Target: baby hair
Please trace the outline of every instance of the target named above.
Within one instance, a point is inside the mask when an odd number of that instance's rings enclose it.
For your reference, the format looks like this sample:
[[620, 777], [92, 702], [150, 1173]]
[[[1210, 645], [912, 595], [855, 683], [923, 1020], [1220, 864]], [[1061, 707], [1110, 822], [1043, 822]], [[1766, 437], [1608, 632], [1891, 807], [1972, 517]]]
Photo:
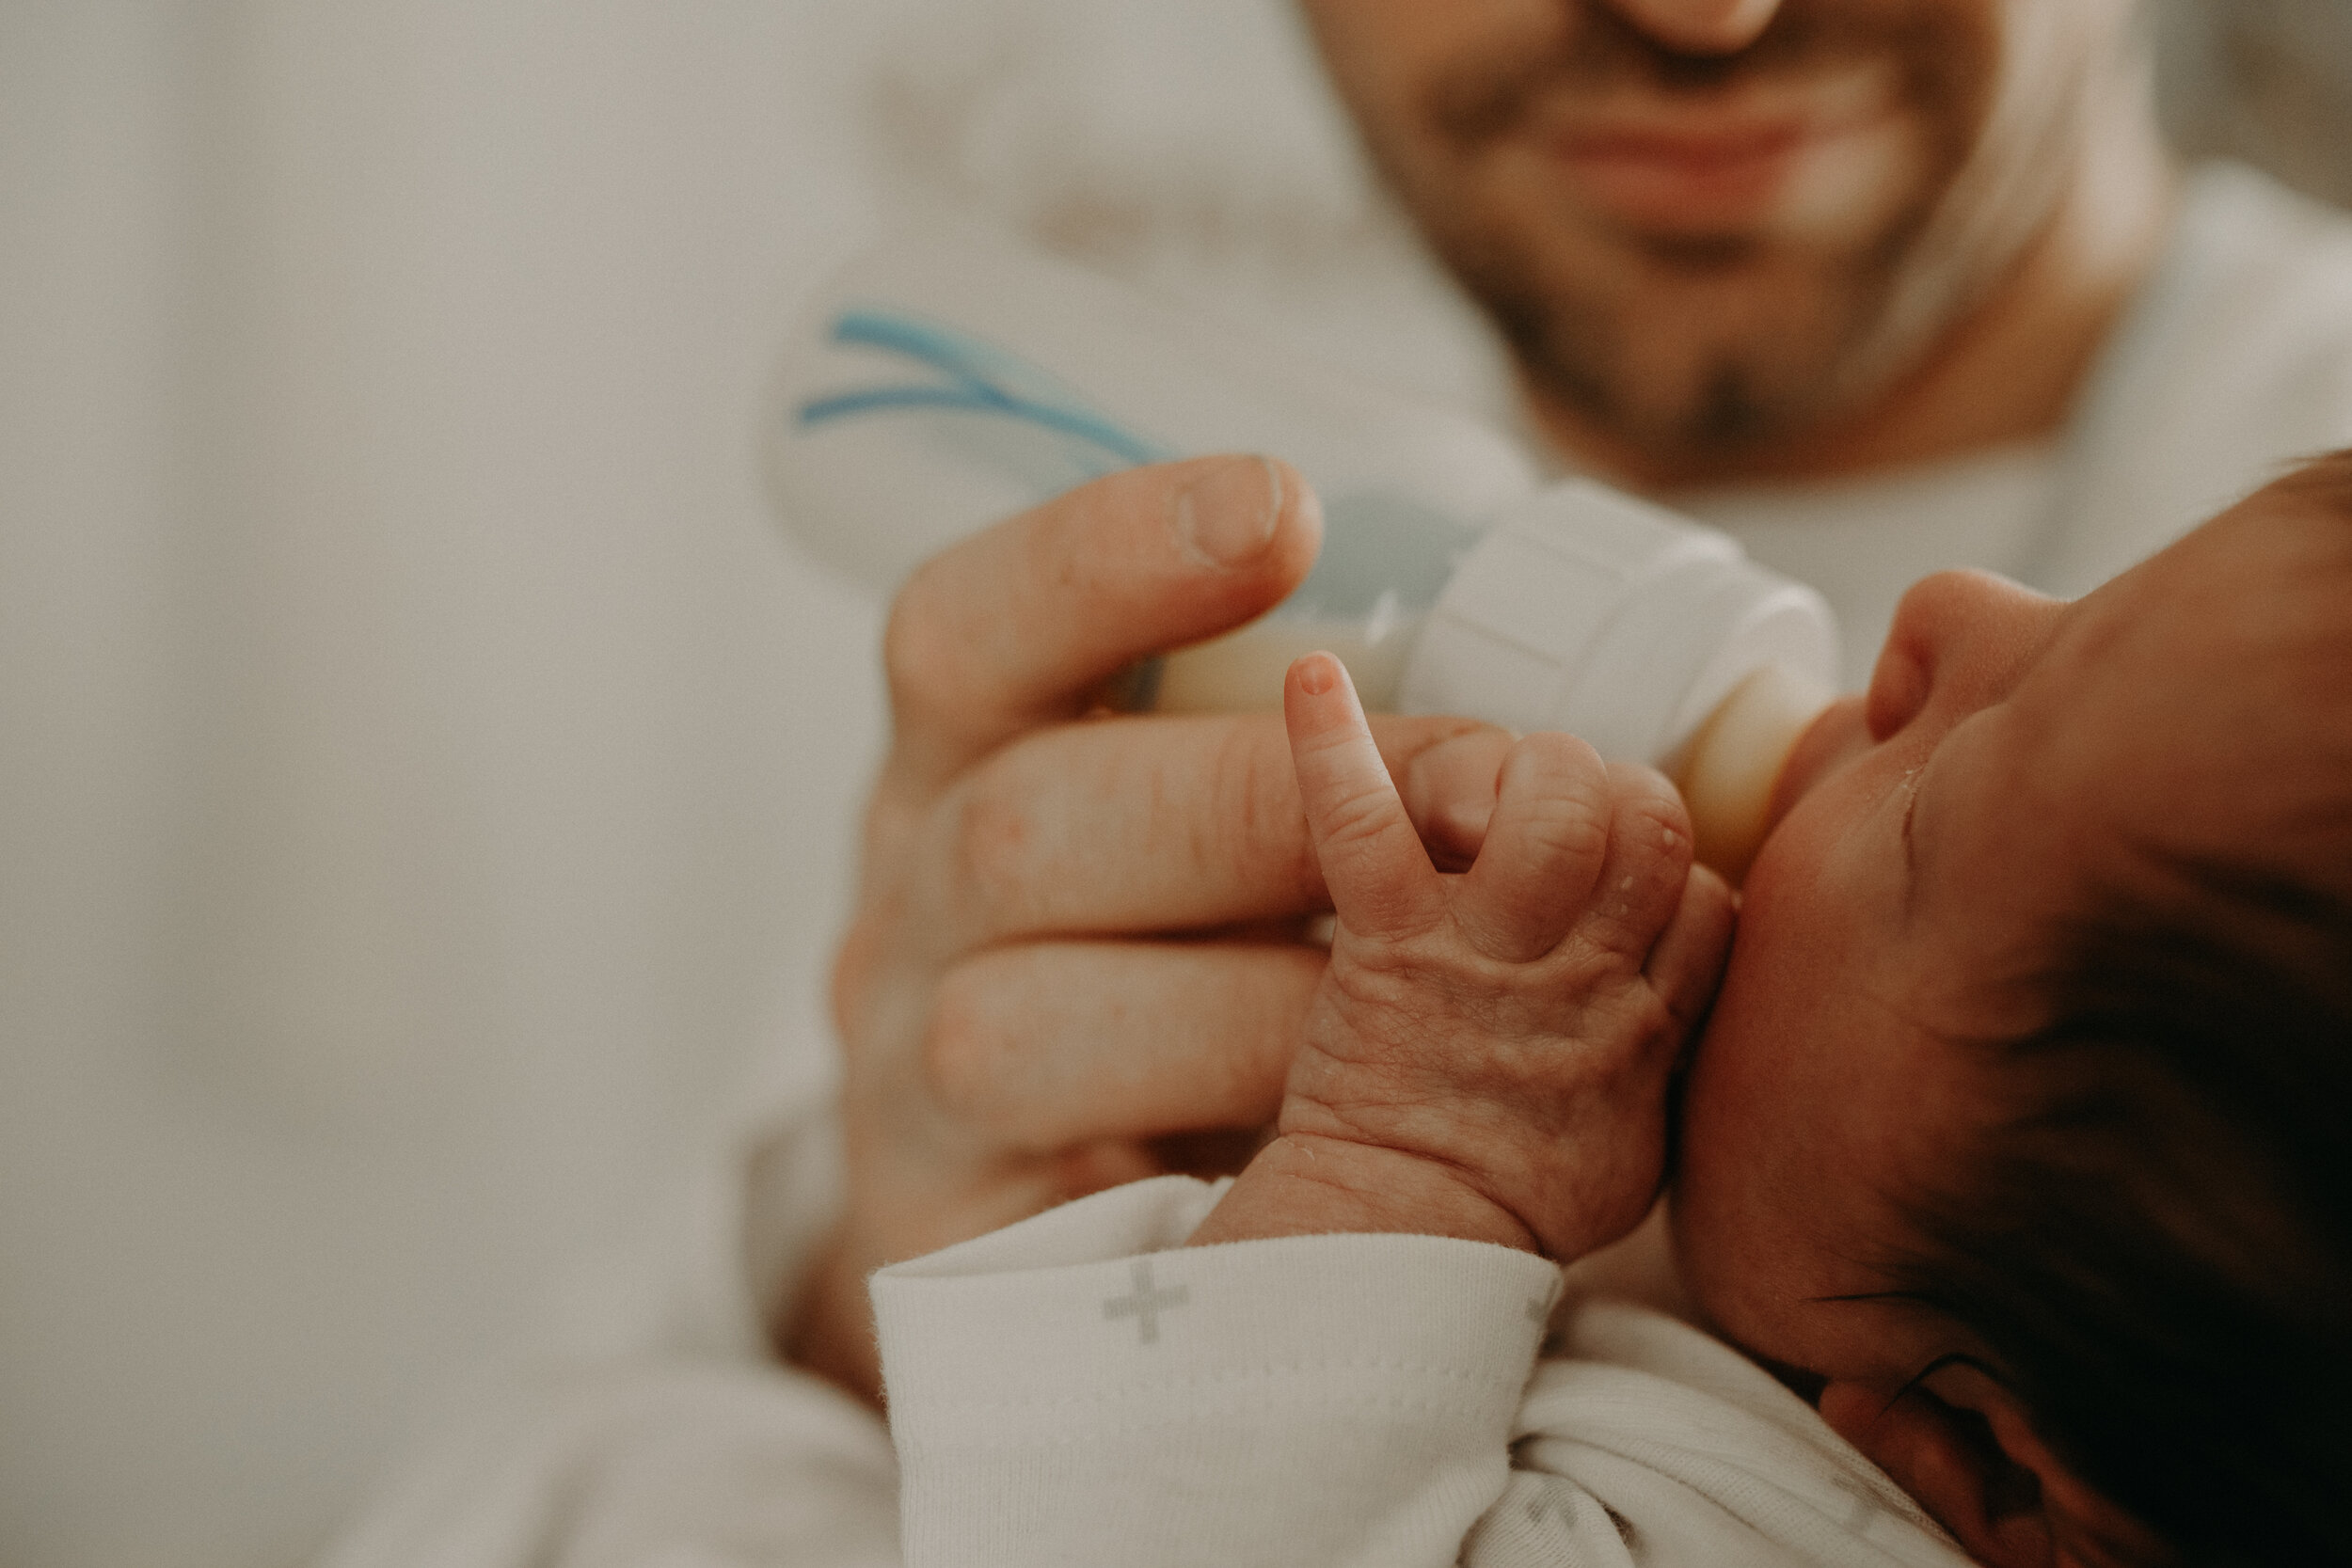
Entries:
[[2264, 820], [2244, 856], [2143, 849], [2129, 872], [2084, 890], [2044, 971], [2028, 981], [2047, 1022], [2026, 1037], [1986, 1045], [2010, 1106], [1965, 1155], [1958, 1180], [1904, 1203], [1924, 1243], [1903, 1269], [1912, 1293], [1966, 1323], [1984, 1340], [2049, 1446], [2088, 1483], [2139, 1518], [2194, 1564], [2352, 1564], [2352, 451], [2319, 460], [2275, 486], [2272, 497], [2317, 510], [2335, 531], [2316, 579], [2300, 582], [2280, 627], [2297, 674], [2244, 696], [2282, 705], [2276, 725], [2308, 754], [2291, 808]]

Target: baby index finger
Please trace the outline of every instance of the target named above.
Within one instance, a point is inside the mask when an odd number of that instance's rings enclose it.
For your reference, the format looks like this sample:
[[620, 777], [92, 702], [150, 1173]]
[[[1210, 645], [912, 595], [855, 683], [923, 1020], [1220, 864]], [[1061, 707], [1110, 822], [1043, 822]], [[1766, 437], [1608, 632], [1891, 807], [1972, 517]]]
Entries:
[[1359, 934], [1395, 937], [1425, 928], [1443, 916], [1442, 886], [1375, 743], [1348, 674], [1335, 656], [1318, 652], [1295, 660], [1285, 678], [1284, 708], [1295, 769], [1310, 833], [1341, 926]]

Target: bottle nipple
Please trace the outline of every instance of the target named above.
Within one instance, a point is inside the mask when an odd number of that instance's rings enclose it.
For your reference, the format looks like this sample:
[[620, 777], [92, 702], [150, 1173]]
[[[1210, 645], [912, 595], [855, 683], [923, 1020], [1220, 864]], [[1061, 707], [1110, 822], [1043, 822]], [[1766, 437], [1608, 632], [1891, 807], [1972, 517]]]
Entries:
[[1774, 663], [1758, 669], [1732, 690], [1699, 727], [1666, 769], [1683, 795], [1692, 826], [1694, 858], [1739, 885], [1770, 829], [1768, 817], [1774, 786], [1795, 743], [1833, 700], [1836, 693], [1825, 684]]

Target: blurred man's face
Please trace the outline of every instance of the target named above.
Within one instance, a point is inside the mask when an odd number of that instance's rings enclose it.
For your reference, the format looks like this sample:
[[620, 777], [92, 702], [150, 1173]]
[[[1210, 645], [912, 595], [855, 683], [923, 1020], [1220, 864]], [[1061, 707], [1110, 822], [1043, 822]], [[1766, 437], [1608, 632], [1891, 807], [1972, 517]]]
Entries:
[[1304, 0], [1334, 75], [1378, 160], [1444, 259], [1483, 301], [1513, 342], [1538, 404], [1665, 469], [1706, 469], [1855, 409], [1885, 390], [2014, 265], [2080, 175], [2090, 123], [2115, 105], [2133, 0], [1785, 0], [1758, 35], [1725, 53], [1674, 46], [1663, 33], [1679, 9], [1723, 12], [1721, 0]]

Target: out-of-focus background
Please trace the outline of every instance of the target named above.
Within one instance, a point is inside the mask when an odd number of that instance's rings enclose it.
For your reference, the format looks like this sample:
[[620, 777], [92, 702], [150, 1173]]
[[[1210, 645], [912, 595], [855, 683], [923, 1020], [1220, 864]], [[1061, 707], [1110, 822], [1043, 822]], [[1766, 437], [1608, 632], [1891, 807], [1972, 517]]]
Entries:
[[[493, 1357], [618, 1342], [659, 1285], [649, 1265], [695, 1157], [756, 1090], [822, 1071], [821, 964], [846, 893], [851, 811], [881, 739], [873, 608], [791, 554], [768, 514], [755, 456], [763, 393], [798, 295], [899, 200], [943, 186], [1050, 233], [1078, 221], [1138, 270], [1208, 234], [1263, 311], [1440, 390], [1476, 386], [1486, 351], [1402, 244], [1326, 288], [1315, 247], [1390, 231], [1263, 0], [1166, 10], [1099, 0], [385, 1], [373, 4], [0, 3], [0, 1562], [14, 1568], [274, 1568], [311, 1552], [435, 1395]], [[2340, 0], [2170, 0], [2161, 14], [2169, 112], [2187, 141], [2252, 155], [2310, 189], [2352, 198], [2352, 8]], [[1239, 70], [1264, 75], [1250, 126], [1199, 123]], [[1410, 293], [1419, 315], [1367, 309]]]

